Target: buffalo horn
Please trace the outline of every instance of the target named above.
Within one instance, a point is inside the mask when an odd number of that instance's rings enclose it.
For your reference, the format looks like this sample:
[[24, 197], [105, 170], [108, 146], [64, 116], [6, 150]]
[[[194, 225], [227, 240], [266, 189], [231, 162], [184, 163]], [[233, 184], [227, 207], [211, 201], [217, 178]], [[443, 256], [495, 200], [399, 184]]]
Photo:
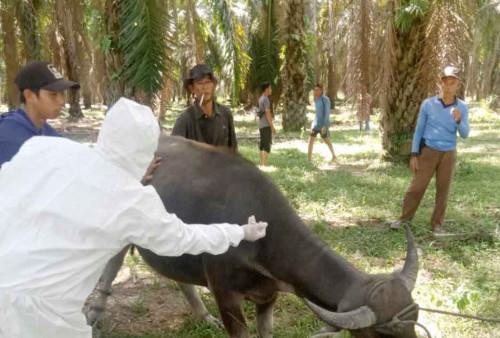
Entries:
[[411, 292], [415, 285], [418, 273], [418, 255], [417, 250], [414, 243], [414, 239], [410, 228], [406, 225], [407, 249], [407, 254], [404, 266], [402, 270], [399, 274], [409, 292]]
[[372, 310], [367, 306], [362, 306], [355, 310], [347, 312], [333, 312], [325, 309], [305, 299], [306, 303], [312, 311], [326, 323], [333, 326], [345, 329], [359, 329], [372, 326], [376, 323], [376, 316]]

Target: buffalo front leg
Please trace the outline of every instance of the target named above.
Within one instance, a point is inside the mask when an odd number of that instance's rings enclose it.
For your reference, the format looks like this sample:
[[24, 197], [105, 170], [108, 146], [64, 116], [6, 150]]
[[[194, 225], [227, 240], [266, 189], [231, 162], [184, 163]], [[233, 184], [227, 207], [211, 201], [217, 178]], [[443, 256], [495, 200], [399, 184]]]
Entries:
[[215, 298], [226, 330], [231, 338], [251, 338], [250, 334], [246, 325], [244, 315], [242, 309], [243, 295], [237, 292], [218, 289], [212, 290]]
[[193, 315], [194, 319], [206, 321], [217, 325], [221, 328], [223, 328], [223, 324], [216, 318], [209, 313], [197, 291], [196, 287], [194, 285], [177, 282], [178, 286], [188, 302], [192, 310]]
[[124, 258], [130, 246], [127, 246], [109, 261], [106, 266], [96, 288], [98, 292], [97, 296], [90, 305], [89, 310], [87, 314], [87, 325], [93, 326], [100, 320], [105, 310], [108, 296], [111, 295], [112, 290], [111, 287], [112, 283], [116, 277], [123, 263]]
[[275, 294], [271, 301], [261, 304], [256, 304], [257, 320], [257, 329], [259, 338], [273, 338], [273, 309], [277, 298], [277, 294]]

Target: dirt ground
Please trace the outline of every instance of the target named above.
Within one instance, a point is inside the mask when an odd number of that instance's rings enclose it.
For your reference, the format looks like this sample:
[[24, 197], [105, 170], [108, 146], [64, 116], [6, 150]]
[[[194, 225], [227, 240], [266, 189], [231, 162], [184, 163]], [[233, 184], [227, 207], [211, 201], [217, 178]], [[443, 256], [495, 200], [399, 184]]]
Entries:
[[[144, 334], [156, 331], [165, 332], [174, 332], [180, 328], [188, 317], [190, 312], [182, 294], [171, 281], [148, 271], [133, 271], [129, 266], [124, 265], [113, 285], [113, 294], [109, 297], [104, 320], [108, 332], [126, 332], [130, 334]], [[98, 291], [94, 291], [89, 298], [83, 312], [88, 311], [88, 304], [96, 295]], [[93, 337], [98, 337], [98, 329]]]

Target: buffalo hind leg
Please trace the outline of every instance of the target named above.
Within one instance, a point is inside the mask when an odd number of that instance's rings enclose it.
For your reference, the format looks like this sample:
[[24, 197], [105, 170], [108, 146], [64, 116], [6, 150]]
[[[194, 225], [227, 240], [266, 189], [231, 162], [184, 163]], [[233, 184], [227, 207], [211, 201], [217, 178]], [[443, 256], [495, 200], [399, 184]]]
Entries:
[[221, 328], [223, 328], [223, 324], [218, 319], [214, 317], [209, 313], [202, 300], [195, 286], [191, 284], [187, 284], [179, 282], [177, 282], [178, 286], [188, 302], [192, 310], [193, 316], [195, 320], [201, 320], [218, 325]]
[[119, 271], [123, 263], [124, 258], [130, 246], [127, 246], [115, 256], [111, 259], [110, 259], [105, 268], [96, 289], [98, 293], [97, 297], [91, 302], [87, 316], [87, 325], [93, 326], [100, 320], [106, 308], [107, 299], [112, 291], [111, 286]]
[[213, 290], [213, 294], [215, 298], [226, 330], [231, 338], [252, 338], [245, 323], [244, 315], [242, 309], [242, 304], [244, 299], [242, 294], [232, 291], [223, 290], [217, 289], [219, 290]]
[[277, 298], [277, 294], [275, 294], [273, 298], [269, 301], [265, 303], [260, 304], [256, 303], [257, 321], [257, 329], [259, 338], [273, 338], [273, 309]]

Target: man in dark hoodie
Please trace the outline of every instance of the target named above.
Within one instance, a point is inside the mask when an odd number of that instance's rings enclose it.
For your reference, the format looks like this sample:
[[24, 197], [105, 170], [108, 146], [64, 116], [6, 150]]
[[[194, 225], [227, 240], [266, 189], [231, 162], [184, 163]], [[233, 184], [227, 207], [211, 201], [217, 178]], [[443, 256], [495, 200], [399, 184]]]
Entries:
[[212, 70], [207, 64], [198, 64], [191, 69], [188, 77], [184, 82], [184, 87], [191, 95], [193, 102], [177, 119], [172, 130], [172, 135], [180, 136], [200, 142], [221, 147], [226, 147], [235, 152], [237, 149], [237, 143], [234, 125], [233, 116], [229, 108], [216, 102], [214, 95], [217, 82]]

